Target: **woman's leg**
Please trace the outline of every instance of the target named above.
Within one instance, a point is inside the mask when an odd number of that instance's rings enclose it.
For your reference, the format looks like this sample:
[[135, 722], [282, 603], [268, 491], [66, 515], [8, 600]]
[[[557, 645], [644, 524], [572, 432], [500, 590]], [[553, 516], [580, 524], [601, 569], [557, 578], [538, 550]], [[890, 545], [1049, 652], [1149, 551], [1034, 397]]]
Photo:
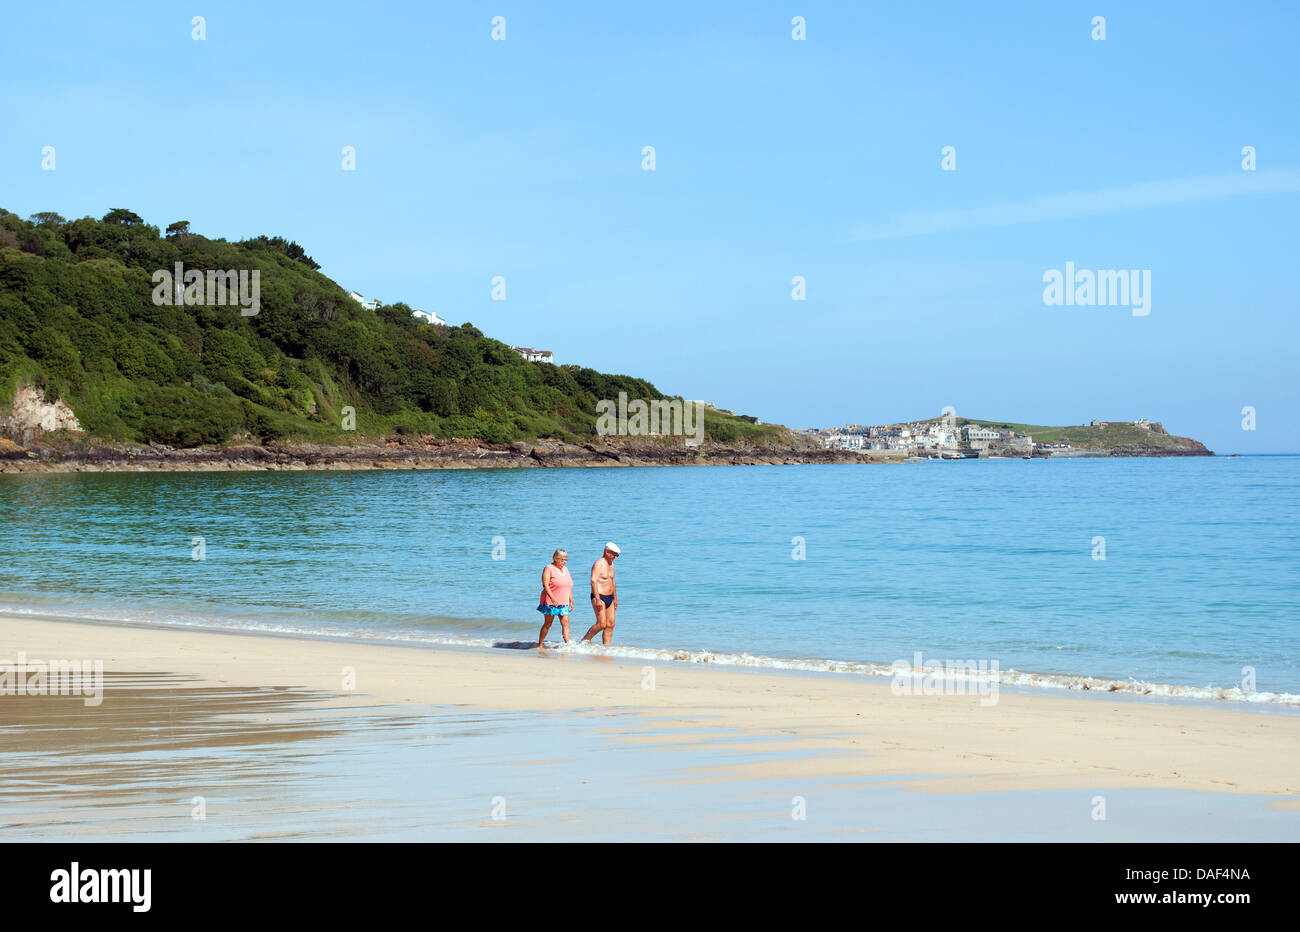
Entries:
[[546, 615], [539, 636], [538, 647], [542, 648], [545, 637], [549, 630], [552, 624], [553, 618], [552, 616]]
[[563, 641], [567, 644], [570, 643], [571, 636], [570, 633], [570, 618], [568, 614], [560, 616], [562, 628]]

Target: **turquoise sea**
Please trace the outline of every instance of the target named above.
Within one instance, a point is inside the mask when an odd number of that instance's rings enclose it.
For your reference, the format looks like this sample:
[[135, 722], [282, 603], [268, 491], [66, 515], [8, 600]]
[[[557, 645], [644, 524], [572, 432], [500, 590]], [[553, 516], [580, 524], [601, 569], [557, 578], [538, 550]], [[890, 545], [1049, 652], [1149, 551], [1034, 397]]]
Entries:
[[871, 465], [253, 473], [0, 475], [0, 611], [507, 648], [522, 648], [538, 634], [540, 574], [555, 547], [567, 548], [576, 585], [576, 633], [592, 623], [584, 578], [606, 539], [617, 541], [620, 608], [613, 652], [619, 656], [872, 674], [915, 658], [996, 663], [1011, 683], [1064, 688], [1098, 688], [1300, 704], [1300, 456], [1254, 456], [1176, 459], [999, 460]]

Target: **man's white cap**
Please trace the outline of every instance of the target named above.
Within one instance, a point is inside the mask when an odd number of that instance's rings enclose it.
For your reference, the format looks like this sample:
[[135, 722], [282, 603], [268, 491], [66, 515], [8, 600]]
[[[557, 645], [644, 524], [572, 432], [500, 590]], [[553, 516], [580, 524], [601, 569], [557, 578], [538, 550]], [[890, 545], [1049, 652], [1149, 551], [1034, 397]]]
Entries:
[[616, 554], [621, 554], [621, 550], [615, 543], [611, 542], [606, 542], [604, 550], [613, 552]]

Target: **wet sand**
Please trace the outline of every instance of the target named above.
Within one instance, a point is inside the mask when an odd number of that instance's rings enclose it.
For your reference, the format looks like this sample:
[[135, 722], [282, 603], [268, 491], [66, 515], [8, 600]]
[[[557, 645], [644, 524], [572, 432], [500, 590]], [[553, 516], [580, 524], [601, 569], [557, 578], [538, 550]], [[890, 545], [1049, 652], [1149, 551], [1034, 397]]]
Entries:
[[546, 651], [444, 649], [0, 616], [0, 659], [102, 659], [106, 678], [103, 702], [96, 706], [72, 696], [0, 696], [6, 776], [0, 791], [0, 817], [8, 838], [257, 839], [804, 839], [1293, 840], [1300, 837], [1300, 716], [1258, 709], [1111, 697], [1002, 692], [995, 705], [982, 706], [978, 696], [894, 696], [885, 681], [625, 662]]

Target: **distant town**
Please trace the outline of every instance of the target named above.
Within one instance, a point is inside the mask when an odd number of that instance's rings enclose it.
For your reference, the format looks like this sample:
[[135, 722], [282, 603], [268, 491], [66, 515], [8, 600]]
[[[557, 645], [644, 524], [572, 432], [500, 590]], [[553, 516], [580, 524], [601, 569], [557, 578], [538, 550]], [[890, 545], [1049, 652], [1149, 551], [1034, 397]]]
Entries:
[[[1015, 425], [991, 425], [987, 422], [959, 420], [954, 415], [935, 419], [875, 425], [848, 424], [839, 428], [813, 428], [808, 431], [824, 448], [850, 451], [891, 453], [895, 455], [954, 459], [984, 457], [1016, 457], [1090, 455], [1097, 451], [1097, 443], [1091, 442], [1076, 449], [1076, 444], [1061, 441], [1059, 435], [1073, 428], [1043, 428], [1050, 439], [1036, 442], [1032, 434], [1018, 430]], [[1155, 435], [1168, 436], [1162, 424], [1142, 418], [1131, 422], [1093, 420], [1080, 428], [1134, 428]], [[1098, 429], [1096, 439], [1101, 440], [1112, 432]]]

